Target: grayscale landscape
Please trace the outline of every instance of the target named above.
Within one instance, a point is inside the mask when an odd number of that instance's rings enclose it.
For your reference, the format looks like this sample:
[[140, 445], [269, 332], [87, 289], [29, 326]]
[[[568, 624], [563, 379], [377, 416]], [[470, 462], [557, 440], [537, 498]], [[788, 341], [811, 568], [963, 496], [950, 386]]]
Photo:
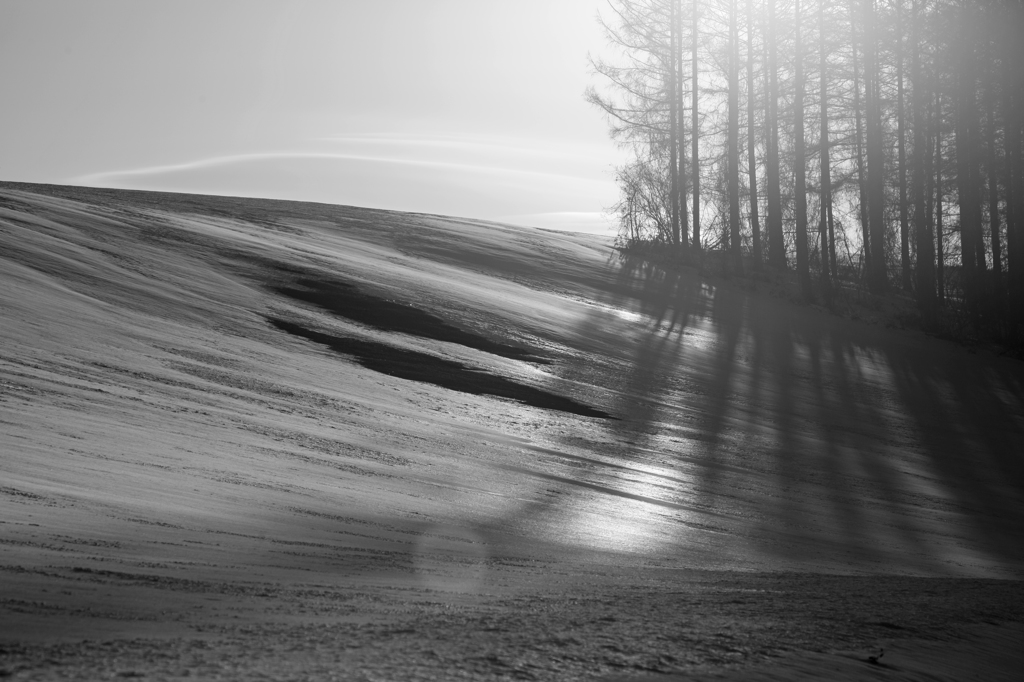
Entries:
[[612, 248], [612, 239], [447, 217], [311, 203], [3, 182], [0, 192], [0, 674], [8, 679], [554, 680], [1016, 680], [1022, 663], [1024, 540], [1024, 364], [984, 346], [969, 347], [888, 325], [882, 314], [855, 320], [795, 301], [766, 283], [653, 264]]
[[173, 0], [2, 0], [0, 29], [0, 682], [102, 681], [343, 682], [1020, 682], [1024, 671], [1024, 0]]

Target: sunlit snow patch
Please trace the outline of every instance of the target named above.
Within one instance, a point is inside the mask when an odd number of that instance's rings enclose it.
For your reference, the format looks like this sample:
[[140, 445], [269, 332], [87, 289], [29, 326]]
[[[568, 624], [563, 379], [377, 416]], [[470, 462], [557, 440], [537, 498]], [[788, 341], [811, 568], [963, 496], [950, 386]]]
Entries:
[[654, 476], [641, 475], [627, 479], [617, 479], [612, 494], [604, 494], [594, 491], [583, 496], [576, 505], [568, 509], [563, 521], [566, 534], [578, 543], [593, 549], [654, 554], [667, 545], [679, 546], [685, 544], [694, 532], [697, 513], [683, 505], [661, 499], [666, 492]]
[[695, 486], [690, 474], [678, 471], [666, 472], [631, 464], [625, 465], [547, 451], [565, 459], [591, 462], [594, 468], [584, 469], [572, 468], [556, 473], [512, 466], [504, 467], [555, 484], [546, 491], [557, 496], [549, 504], [549, 523], [553, 524], [554, 540], [597, 550], [634, 552], [650, 554], [669, 544], [686, 543], [696, 528], [708, 526], [701, 520], [702, 514], [685, 500]]
[[624, 309], [611, 306], [584, 299], [576, 299], [589, 307], [594, 308], [608, 315], [629, 323], [641, 323], [645, 317], [642, 314]]
[[717, 337], [716, 333], [712, 328], [712, 323], [704, 318], [704, 320], [698, 319], [691, 323], [686, 329], [684, 333], [685, 340], [685, 345], [697, 350], [705, 351], [713, 348]]

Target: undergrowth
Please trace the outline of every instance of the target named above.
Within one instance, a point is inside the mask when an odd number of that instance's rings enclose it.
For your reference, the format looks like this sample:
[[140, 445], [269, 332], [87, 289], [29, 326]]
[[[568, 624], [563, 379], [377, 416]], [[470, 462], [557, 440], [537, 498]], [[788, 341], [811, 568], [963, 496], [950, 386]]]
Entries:
[[662, 269], [693, 268], [705, 279], [727, 281], [745, 291], [760, 292], [800, 305], [808, 306], [842, 318], [880, 325], [890, 329], [917, 331], [960, 345], [974, 352], [981, 349], [1024, 360], [1024, 326], [1013, 329], [1006, 324], [991, 324], [989, 320], [1000, 320], [1004, 317], [994, 314], [993, 305], [982, 305], [972, 313], [955, 296], [949, 296], [935, 311], [925, 314], [918, 305], [913, 293], [894, 287], [884, 294], [871, 293], [855, 268], [848, 268], [826, 289], [821, 281], [819, 271], [812, 272], [812, 286], [809, 296], [802, 293], [796, 272], [790, 268], [781, 271], [765, 265], [755, 270], [752, 256], [744, 256], [742, 272], [738, 273], [727, 254], [719, 250], [695, 252], [659, 242], [620, 243], [615, 247], [623, 257], [639, 258]]

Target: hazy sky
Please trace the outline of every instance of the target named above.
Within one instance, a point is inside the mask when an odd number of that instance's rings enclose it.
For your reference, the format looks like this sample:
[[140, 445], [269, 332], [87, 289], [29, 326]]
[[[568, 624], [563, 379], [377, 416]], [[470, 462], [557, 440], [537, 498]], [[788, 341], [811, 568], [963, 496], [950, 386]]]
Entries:
[[600, 52], [606, 44], [595, 18], [604, 0], [333, 0], [320, 2], [92, 0], [87, 1], [0, 1], [0, 179], [289, 198], [448, 214], [594, 231], [607, 229], [600, 213], [616, 200], [611, 168], [621, 156], [607, 137], [605, 119], [581, 97], [591, 80], [586, 54]]

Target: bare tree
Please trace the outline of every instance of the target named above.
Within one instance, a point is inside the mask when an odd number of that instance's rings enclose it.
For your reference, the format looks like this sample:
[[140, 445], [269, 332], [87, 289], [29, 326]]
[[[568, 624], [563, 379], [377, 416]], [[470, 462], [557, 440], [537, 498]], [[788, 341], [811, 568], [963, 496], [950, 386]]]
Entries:
[[[935, 320], [951, 311], [967, 310], [974, 330], [1024, 342], [1024, 73], [1024, 0], [842, 0], [818, 0], [816, 21], [807, 13], [809, 0], [745, 0], [643, 0], [610, 0], [614, 13], [610, 37], [628, 56], [625, 64], [595, 66], [610, 83], [617, 97], [589, 96], [607, 112], [616, 138], [633, 148], [637, 160], [620, 171], [622, 217], [630, 233], [693, 253], [703, 245], [724, 250], [728, 266], [739, 273], [748, 244], [754, 270], [765, 264], [784, 272], [793, 249], [796, 279], [805, 298], [828, 293], [841, 279], [883, 295], [898, 281], [902, 291], [914, 291], [924, 318]], [[808, 34], [817, 29], [817, 60], [809, 59]], [[818, 153], [818, 187], [807, 175]], [[742, 192], [749, 197], [748, 220], [741, 219]], [[810, 210], [817, 221], [817, 241], [809, 230]], [[701, 168], [715, 182], [702, 188]], [[746, 144], [745, 172], [740, 172], [742, 145]], [[692, 191], [692, 215], [687, 211], [687, 190]]]
[[901, 273], [902, 288], [906, 291], [912, 291], [912, 275], [909, 244], [909, 212], [907, 186], [906, 157], [906, 139], [904, 108], [903, 37], [903, 0], [894, 0], [896, 11], [896, 48], [895, 52], [897, 91], [897, 121], [899, 202]]
[[869, 287], [875, 293], [883, 293], [888, 289], [884, 244], [885, 227], [884, 218], [885, 190], [884, 145], [878, 87], [879, 74], [878, 63], [878, 33], [874, 0], [862, 0], [864, 11], [864, 28], [865, 42], [864, 77], [866, 100], [866, 127], [868, 206], [870, 233]]
[[821, 262], [820, 271], [821, 285], [827, 299], [831, 296], [831, 276], [835, 271], [836, 260], [835, 253], [834, 220], [832, 210], [833, 199], [832, 192], [829, 124], [828, 65], [828, 54], [826, 38], [826, 0], [819, 0], [818, 15], [819, 45], [819, 78], [820, 136], [819, 140], [820, 152], [820, 204], [819, 237]]
[[768, 90], [766, 98], [766, 119], [765, 124], [766, 140], [767, 220], [769, 247], [769, 265], [783, 270], [786, 266], [786, 252], [783, 233], [778, 140], [778, 99], [779, 95], [778, 74], [779, 65], [777, 43], [777, 31], [775, 11], [775, 0], [766, 0], [768, 12], [768, 61], [766, 65], [768, 72]]
[[729, 0], [729, 39], [728, 84], [728, 165], [727, 174], [729, 213], [729, 234], [733, 267], [738, 274], [742, 272], [740, 229], [739, 186], [739, 62], [738, 14], [737, 0]]
[[756, 272], [761, 270], [763, 258], [758, 203], [756, 156], [756, 135], [754, 63], [754, 0], [747, 0], [746, 7], [747, 41], [747, 131], [748, 173], [751, 236], [753, 257], [753, 268]]
[[801, 31], [801, 9], [800, 0], [795, 0], [794, 11], [795, 41], [794, 47], [795, 55], [795, 93], [793, 109], [794, 131], [795, 205], [797, 271], [804, 299], [811, 299], [811, 282], [809, 270], [806, 172], [806, 158], [804, 134], [804, 90], [803, 49]]
[[701, 212], [699, 140], [700, 136], [699, 113], [699, 59], [698, 55], [699, 37], [699, 0], [693, 0], [692, 4], [691, 57], [691, 114], [692, 118], [691, 129], [692, 156], [691, 169], [692, 174], [693, 230], [693, 250], [698, 253], [701, 248]]
[[930, 147], [926, 141], [925, 104], [926, 91], [920, 61], [920, 45], [918, 33], [919, 19], [917, 0], [914, 0], [910, 44], [912, 54], [911, 59], [912, 107], [914, 139], [913, 147], [914, 151], [913, 191], [914, 203], [914, 227], [917, 257], [916, 282], [916, 293], [918, 305], [926, 315], [933, 316], [935, 311], [936, 296], [934, 262], [934, 248], [926, 202], [930, 203], [926, 191], [926, 179], [929, 175], [926, 163], [930, 158]]
[[861, 105], [858, 51], [858, 36], [856, 28], [856, 14], [857, 0], [852, 0], [850, 6], [850, 16], [851, 44], [853, 75], [853, 102], [856, 125], [855, 139], [856, 155], [856, 169], [859, 194], [859, 215], [862, 232], [862, 256], [866, 270], [870, 268], [870, 238], [868, 212], [868, 197], [863, 147], [863, 126], [862, 122], [863, 112]]

